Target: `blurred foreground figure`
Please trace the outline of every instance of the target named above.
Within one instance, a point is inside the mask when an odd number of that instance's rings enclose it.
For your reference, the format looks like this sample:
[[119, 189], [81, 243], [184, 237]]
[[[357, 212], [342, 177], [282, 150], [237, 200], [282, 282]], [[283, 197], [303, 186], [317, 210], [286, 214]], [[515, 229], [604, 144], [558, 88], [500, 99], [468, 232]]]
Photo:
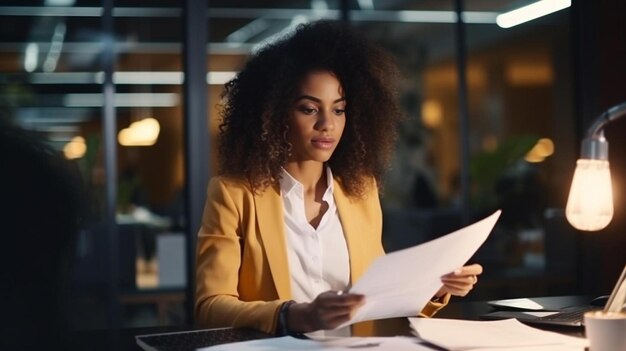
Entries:
[[81, 190], [79, 176], [57, 152], [46, 146], [22, 130], [14, 127], [0, 124], [0, 285], [0, 317], [2, 324], [0, 331], [0, 350], [57, 349], [65, 344], [67, 307], [66, 302], [69, 292], [70, 265], [74, 257], [74, 243], [81, 218], [80, 214]]

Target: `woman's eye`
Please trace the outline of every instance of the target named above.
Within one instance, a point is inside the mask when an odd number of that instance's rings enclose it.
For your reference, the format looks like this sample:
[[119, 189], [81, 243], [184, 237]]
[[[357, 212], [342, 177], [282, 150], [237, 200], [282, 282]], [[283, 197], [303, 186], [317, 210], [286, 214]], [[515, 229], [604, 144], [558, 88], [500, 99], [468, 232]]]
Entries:
[[300, 107], [299, 110], [303, 113], [309, 115], [316, 113], [317, 111], [316, 109], [304, 106], [305, 107]]
[[345, 109], [335, 109], [334, 112], [337, 115], [343, 115], [345, 113]]

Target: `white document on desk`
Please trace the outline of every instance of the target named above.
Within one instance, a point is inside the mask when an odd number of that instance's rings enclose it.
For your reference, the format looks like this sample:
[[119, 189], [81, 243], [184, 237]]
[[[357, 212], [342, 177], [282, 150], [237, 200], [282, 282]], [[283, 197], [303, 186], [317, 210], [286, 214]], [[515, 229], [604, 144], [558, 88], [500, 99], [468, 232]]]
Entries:
[[416, 316], [439, 289], [442, 285], [441, 277], [463, 266], [473, 255], [484, 242], [493, 228], [502, 211], [498, 210], [487, 218], [459, 230], [420, 245], [387, 254], [376, 259], [361, 278], [352, 287], [349, 292], [365, 295], [366, 301], [364, 305], [357, 310], [352, 319], [340, 326], [341, 327], [362, 321], [387, 318]]
[[536, 350], [555, 351], [559, 350], [570, 351], [583, 351], [588, 343], [586, 339], [556, 333], [533, 328], [513, 319], [494, 321], [474, 321], [433, 318], [409, 318], [413, 330], [419, 338], [450, 351], [461, 350], [465, 351], [474, 350]]
[[430, 351], [434, 349], [421, 343], [414, 337], [360, 337], [338, 338], [322, 341], [295, 338], [290, 336], [272, 338], [224, 344], [198, 349], [198, 351], [283, 351], [281, 350], [315, 351], [319, 350], [330, 351], [372, 350], [417, 351]]

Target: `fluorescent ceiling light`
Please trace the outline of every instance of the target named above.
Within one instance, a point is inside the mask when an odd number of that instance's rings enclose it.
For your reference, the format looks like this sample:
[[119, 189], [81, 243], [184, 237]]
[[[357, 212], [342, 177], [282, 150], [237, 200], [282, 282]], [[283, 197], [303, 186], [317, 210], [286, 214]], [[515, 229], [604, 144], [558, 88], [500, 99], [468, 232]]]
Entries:
[[258, 18], [245, 25], [227, 36], [225, 39], [226, 42], [231, 43], [235, 43], [240, 44], [245, 42], [257, 35], [266, 30], [270, 27], [270, 23], [266, 20], [262, 18]]
[[[209, 18], [231, 18], [251, 19], [262, 18], [266, 20], [291, 20], [296, 16], [303, 16], [311, 20], [326, 19], [339, 19], [342, 11], [333, 9], [324, 9], [320, 6], [319, 8], [303, 9], [269, 8], [211, 8]], [[394, 21], [412, 23], [455, 23], [457, 14], [453, 11], [417, 11], [413, 10], [399, 11], [366, 10], [368, 1], [361, 1], [364, 10], [352, 10], [349, 15], [356, 21]], [[23, 6], [2, 6], [3, 16], [39, 16], [84, 17], [101, 17], [102, 7], [89, 7], [79, 6], [67, 7], [49, 6], [45, 7]], [[115, 17], [172, 17], [179, 18], [182, 14], [180, 8], [165, 7], [159, 8], [127, 7], [117, 7], [112, 10]], [[467, 11], [462, 13], [464, 18], [473, 18], [474, 20], [465, 23], [493, 24], [496, 13]], [[549, 0], [557, 3], [561, 0]]]
[[125, 85], [130, 84], [146, 84], [150, 85], [155, 84], [173, 85], [182, 84], [184, 79], [183, 73], [178, 71], [164, 72], [155, 72], [146, 71], [142, 72], [113, 72], [113, 82], [116, 84], [121, 84]]
[[207, 83], [210, 85], [222, 85], [233, 79], [236, 76], [237, 72], [231, 71], [216, 71], [212, 72], [208, 72], [207, 75]]
[[43, 70], [46, 72], [51, 72], [55, 71], [62, 49], [66, 31], [66, 26], [64, 22], [59, 22], [55, 27], [53, 36], [51, 40], [51, 45], [43, 64]]
[[39, 47], [37, 43], [29, 43], [26, 47], [25, 51], [24, 60], [24, 69], [28, 72], [33, 72], [37, 68], [38, 62], [39, 51]]
[[32, 73], [27, 76], [30, 83], [33, 84], [93, 84], [97, 83], [96, 78], [97, 73], [83, 72], [70, 72], [42, 73], [36, 72], [38, 73]]
[[465, 11], [467, 12], [462, 12], [462, 18], [464, 23], [475, 24], [491, 24], [496, 23], [496, 19], [498, 14], [494, 12], [487, 12], [473, 11], [469, 12]]
[[311, 3], [311, 9], [316, 10], [320, 10], [324, 11], [329, 9], [328, 4], [326, 0], [312, 0]]
[[571, 6], [571, 0], [541, 0], [526, 6], [501, 14], [497, 16], [496, 23], [503, 28], [509, 28], [532, 20], [558, 11], [567, 8]]
[[[114, 72], [113, 79], [114, 83], [118, 85], [181, 85], [184, 81], [184, 76], [183, 72], [177, 71], [162, 72], [138, 71], [129, 71], [125, 72]], [[57, 72], [53, 73], [39, 72], [28, 74], [28, 79], [31, 84], [103, 84], [104, 76], [104, 72]], [[207, 73], [206, 82], [210, 85], [222, 85], [234, 78], [238, 72], [232, 71], [212, 71]]]
[[[179, 105], [179, 98], [178, 94], [172, 93], [117, 93], [115, 95], [114, 102], [116, 107], [171, 107]], [[100, 93], [86, 93], [84, 94], [66, 94], [63, 99], [63, 103], [65, 107], [100, 107], [104, 105], [104, 96]]]
[[44, 6], [72, 6], [75, 4], [75, 0], [46, 0], [44, 4]]
[[366, 10], [372, 10], [374, 9], [374, 5], [373, 0], [358, 0], [358, 4], [361, 9]]

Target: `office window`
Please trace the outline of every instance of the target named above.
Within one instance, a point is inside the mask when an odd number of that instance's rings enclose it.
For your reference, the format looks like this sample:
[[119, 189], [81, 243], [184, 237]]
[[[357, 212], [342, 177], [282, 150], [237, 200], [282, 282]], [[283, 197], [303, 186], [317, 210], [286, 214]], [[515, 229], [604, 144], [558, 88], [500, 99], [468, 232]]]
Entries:
[[[467, 85], [469, 112], [471, 203], [472, 212], [478, 217], [498, 208], [504, 210], [497, 227], [477, 256], [488, 268], [485, 275], [494, 279], [492, 291], [485, 289], [481, 293], [488, 295], [524, 296], [530, 293], [542, 295], [572, 291], [576, 285], [576, 234], [565, 221], [563, 213], [577, 148], [574, 138], [573, 68], [569, 10], [565, 10], [507, 29], [496, 25], [480, 24], [466, 26], [468, 55], [467, 66]], [[500, 13], [517, 8], [521, 5], [513, 2], [481, 7], [480, 3], [467, 1], [466, 11], [492, 11]]]
[[[387, 251], [392, 251], [423, 242], [461, 227], [460, 212], [455, 206], [455, 195], [450, 188], [450, 173], [458, 171], [458, 145], [445, 145], [445, 149], [436, 149], [438, 139], [451, 140], [458, 137], [458, 127], [450, 117], [451, 111], [448, 107], [456, 102], [458, 92], [454, 87], [444, 101], [435, 99], [435, 91], [444, 80], [436, 75], [433, 68], [441, 62], [454, 62], [455, 47], [453, 1], [427, 2], [411, 1], [398, 4], [379, 2], [368, 4], [359, 2], [359, 8], [350, 11], [349, 17], [356, 28], [391, 53], [395, 58], [400, 71], [400, 80], [397, 85], [401, 108], [406, 117], [398, 129], [398, 139], [393, 157], [385, 179], [384, 194], [381, 199], [384, 215], [383, 243]], [[456, 67], [452, 65], [445, 78], [452, 86], [456, 86]], [[432, 12], [442, 14], [441, 18], [433, 19]]]
[[[0, 31], [1, 88], [0, 99], [2, 118], [32, 132], [61, 153], [80, 170], [87, 193], [88, 217], [79, 236], [74, 273], [70, 320], [73, 328], [102, 328], [110, 323], [110, 299], [114, 299], [122, 315], [120, 325], [176, 324], [184, 320], [183, 301], [186, 282], [180, 278], [185, 276], [182, 198], [184, 186], [181, 53], [182, 47], [182, 9], [167, 1], [151, 2], [118, 1], [114, 3], [115, 96], [117, 132], [115, 150], [105, 150], [103, 142], [103, 80], [102, 5], [100, 1], [56, 3], [47, 1], [42, 4], [5, 4], [0, 10], [3, 25]], [[106, 180], [104, 158], [110, 151], [116, 154], [118, 187], [116, 213], [118, 243], [118, 281], [110, 282], [108, 270], [110, 264], [104, 227]], [[118, 296], [107, 296], [111, 284], [117, 286]], [[159, 267], [158, 247], [164, 250], [162, 262], [166, 267]]]
[[127, 326], [183, 324], [186, 318], [184, 307], [186, 280], [184, 197], [185, 190], [182, 91], [184, 76], [182, 70], [182, 8], [169, 2], [153, 3], [147, 6], [130, 1], [116, 1], [114, 10], [116, 46], [114, 81], [117, 96], [125, 98], [127, 102], [116, 106], [117, 124], [117, 141], [118, 185], [116, 218], [120, 245], [119, 259], [120, 271], [119, 301], [122, 314], [122, 323]]
[[[104, 217], [105, 183], [101, 126], [102, 90], [101, 46], [101, 19], [89, 11], [81, 14], [80, 9], [70, 6], [59, 12], [44, 6], [28, 6], [17, 9], [9, 7], [0, 8], [0, 20], [3, 24], [0, 33], [0, 71], [0, 102], [2, 114], [1, 118], [36, 135], [38, 139], [49, 145], [79, 170], [86, 193], [86, 217], [77, 239], [77, 252], [72, 270], [75, 277], [71, 290], [74, 301], [99, 301], [86, 318], [80, 318], [83, 327], [103, 326], [106, 320], [105, 296], [99, 293], [106, 284], [106, 274], [94, 274], [102, 264], [103, 237], [95, 230]], [[81, 311], [68, 311], [68, 318], [73, 321], [74, 312]], [[13, 5], [26, 5], [20, 2]]]

